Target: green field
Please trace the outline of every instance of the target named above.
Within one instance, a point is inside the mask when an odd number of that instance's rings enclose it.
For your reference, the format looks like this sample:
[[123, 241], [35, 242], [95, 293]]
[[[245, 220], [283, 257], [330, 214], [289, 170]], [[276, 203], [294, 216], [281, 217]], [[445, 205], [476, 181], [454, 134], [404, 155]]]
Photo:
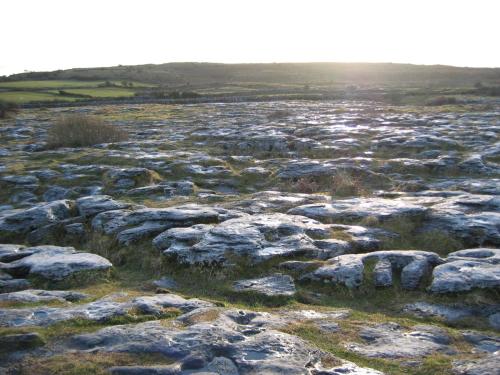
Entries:
[[134, 96], [138, 89], [152, 87], [153, 85], [129, 81], [126, 82], [127, 87], [123, 86], [121, 81], [108, 81], [112, 84], [117, 86], [103, 86], [106, 81], [87, 81], [65, 80], [29, 80], [23, 81], [0, 82], [0, 100], [12, 102], [19, 104], [40, 101], [75, 101], [96, 98], [109, 98], [130, 97]]
[[[63, 91], [71, 94], [82, 95], [87, 95], [96, 98], [124, 97], [129, 97], [134, 96], [135, 92], [132, 90], [117, 88], [91, 88], [87, 89], [73, 89], [65, 90]], [[57, 91], [53, 93], [57, 93]]]
[[76, 99], [72, 97], [67, 97], [46, 92], [17, 91], [9, 91], [1, 92], [0, 90], [0, 100], [2, 100], [19, 104], [30, 102], [39, 101], [73, 101]]
[[[20, 81], [4, 82], [0, 82], [0, 88], [13, 89], [54, 89], [77, 88], [96, 88], [100, 85], [104, 85], [105, 81], [86, 81], [64, 80], [30, 80], [26, 81]], [[131, 82], [133, 85], [133, 87], [140, 88], [151, 87], [155, 85], [146, 84], [139, 82]], [[121, 81], [111, 81], [111, 83], [122, 87]]]

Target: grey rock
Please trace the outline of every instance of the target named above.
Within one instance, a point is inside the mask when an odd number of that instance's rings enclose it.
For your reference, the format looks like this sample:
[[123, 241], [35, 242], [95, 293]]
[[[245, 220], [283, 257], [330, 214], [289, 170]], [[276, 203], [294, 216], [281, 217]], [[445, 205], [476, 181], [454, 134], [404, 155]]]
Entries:
[[171, 289], [175, 289], [177, 286], [177, 284], [174, 279], [167, 277], [162, 277], [161, 279], [153, 281], [153, 284], [158, 287], [160, 288]]
[[54, 301], [67, 302], [65, 301], [73, 302], [78, 301], [84, 299], [88, 297], [88, 295], [81, 293], [69, 291], [54, 291], [29, 289], [27, 290], [8, 293], [0, 294], [0, 301], [21, 302], [27, 302], [34, 303], [43, 302]]
[[183, 373], [180, 369], [180, 366], [158, 365], [154, 366], [113, 366], [107, 370], [113, 375], [183, 375]]
[[447, 258], [447, 263], [437, 266], [433, 271], [432, 278], [432, 283], [428, 290], [435, 293], [465, 292], [477, 288], [496, 288], [500, 286], [500, 269], [498, 265], [500, 250], [496, 249], [468, 249], [449, 254]]
[[76, 205], [79, 212], [81, 216], [88, 217], [93, 216], [101, 212], [107, 211], [124, 209], [129, 207], [131, 205], [126, 203], [117, 201], [106, 195], [94, 195], [80, 198], [76, 200]]
[[31, 250], [32, 254], [9, 263], [1, 265], [0, 268], [7, 272], [16, 276], [38, 275], [50, 280], [61, 280], [73, 274], [86, 271], [99, 271], [108, 269], [113, 266], [109, 261], [102, 257], [95, 254], [81, 252], [77, 252], [74, 248], [70, 247], [46, 246], [38, 246], [25, 249], [30, 252]]
[[180, 296], [173, 294], [161, 294], [163, 295], [147, 296], [135, 298], [132, 302], [134, 306], [144, 313], [157, 315], [161, 313], [162, 309], [168, 307], [177, 308], [184, 312], [188, 312], [199, 308], [214, 307], [212, 303], [194, 298], [186, 299]]
[[146, 168], [136, 167], [131, 168], [119, 168], [110, 170], [105, 173], [104, 178], [108, 187], [113, 190], [118, 191], [132, 188], [137, 186], [148, 185], [154, 181], [154, 172]]
[[21, 191], [14, 194], [9, 198], [9, 202], [13, 204], [24, 205], [30, 205], [38, 201], [38, 197], [33, 193], [28, 191]]
[[0, 282], [0, 293], [5, 293], [14, 292], [30, 288], [31, 284], [28, 280], [24, 279], [1, 279]]
[[287, 213], [306, 216], [317, 220], [340, 221], [359, 221], [369, 217], [382, 221], [392, 219], [403, 218], [415, 219], [424, 217], [428, 210], [426, 207], [399, 200], [395, 200], [380, 198], [351, 198], [353, 199], [337, 200], [330, 203], [303, 205], [289, 210]]
[[25, 246], [21, 245], [9, 244], [0, 244], [0, 262], [10, 262], [32, 254], [32, 252], [25, 250]]
[[251, 291], [263, 294], [269, 296], [290, 296], [294, 295], [296, 291], [293, 279], [289, 275], [275, 274], [267, 277], [255, 279], [243, 280], [235, 282], [233, 286], [234, 290], [239, 291]]
[[19, 185], [35, 185], [39, 183], [39, 179], [35, 176], [29, 175], [9, 175], [7, 176], [3, 176], [1, 179], [2, 181], [10, 184]]
[[[214, 359], [222, 356], [230, 359], [240, 374], [277, 374], [285, 372], [292, 375], [306, 373], [317, 368], [317, 373], [323, 373], [319, 363], [319, 358], [324, 354], [301, 339], [287, 334], [272, 330], [254, 331], [244, 334], [252, 325], [252, 321], [238, 322], [222, 318], [214, 322], [194, 324], [183, 329], [163, 327], [158, 321], [137, 324], [108, 327], [94, 333], [76, 336], [70, 344], [72, 349], [99, 352], [152, 353], [158, 353], [175, 360], [188, 373], [200, 373], [222, 369], [235, 371], [227, 360]], [[367, 369], [361, 369], [350, 362], [336, 368], [344, 367], [348, 374], [369, 374], [381, 374]], [[330, 374], [336, 374], [332, 368]]]
[[119, 244], [127, 246], [131, 244], [158, 234], [162, 232], [169, 227], [169, 224], [160, 222], [146, 221], [140, 225], [132, 228], [126, 229], [122, 231], [117, 235], [117, 239]]
[[329, 227], [302, 216], [279, 214], [248, 215], [225, 221], [213, 227], [199, 226], [189, 229], [181, 230], [177, 228], [170, 229], [156, 237], [153, 242], [165, 255], [174, 256], [180, 263], [227, 263], [226, 255], [230, 254], [241, 257], [247, 257], [251, 260], [257, 262], [279, 255], [304, 254], [315, 255], [323, 251], [314, 245], [314, 241], [310, 236], [328, 237], [331, 233]]
[[206, 371], [221, 375], [239, 375], [239, 371], [234, 363], [231, 359], [224, 357], [215, 357], [205, 368]]
[[403, 311], [419, 317], [437, 317], [449, 322], [455, 322], [466, 318], [483, 316], [491, 314], [496, 309], [500, 309], [500, 306], [492, 306], [492, 308], [481, 306], [476, 307], [457, 304], [451, 305], [447, 305], [424, 302], [417, 302], [408, 304], [403, 307]]
[[434, 326], [415, 326], [412, 330], [407, 332], [396, 323], [385, 323], [369, 328], [365, 328], [360, 332], [360, 336], [367, 344], [358, 344], [352, 343], [347, 345], [348, 350], [352, 351], [360, 355], [368, 357], [392, 359], [403, 358], [421, 357], [438, 352], [448, 354], [454, 354], [454, 350], [449, 346], [451, 340], [444, 330]]
[[306, 279], [326, 281], [347, 286], [349, 288], [355, 288], [360, 286], [363, 281], [364, 266], [364, 262], [372, 260], [388, 262], [393, 270], [401, 270], [402, 276], [402, 287], [406, 289], [415, 289], [419, 284], [426, 270], [434, 265], [442, 263], [441, 259], [437, 254], [430, 252], [411, 250], [406, 251], [402, 250], [394, 250], [390, 251], [379, 251], [366, 254], [347, 254], [332, 258], [323, 266], [302, 278]]
[[164, 194], [168, 197], [180, 195], [181, 196], [188, 196], [194, 194], [194, 190], [195, 186], [193, 182], [189, 181], [179, 181], [167, 183], [163, 185], [163, 190]]
[[[180, 296], [172, 294], [165, 294], [153, 296], [145, 296], [123, 301], [123, 295], [111, 295], [89, 303], [76, 305], [70, 305], [66, 307], [43, 307], [8, 309], [0, 309], [0, 327], [48, 326], [57, 323], [67, 321], [73, 319], [81, 319], [102, 322], [118, 316], [123, 316], [132, 310], [140, 310], [143, 314], [156, 315], [161, 315], [164, 308], [171, 307], [177, 308], [184, 312], [188, 312], [201, 307], [213, 307], [212, 303], [196, 299], [185, 299]], [[71, 292], [67, 292], [66, 298], [71, 298]], [[81, 297], [77, 292], [73, 297]]]
[[453, 362], [453, 370], [454, 374], [459, 375], [498, 375], [499, 373], [498, 369], [500, 368], [500, 356], [496, 355], [489, 355], [483, 358], [472, 360], [461, 360]]
[[496, 312], [498, 313], [491, 314], [488, 319], [490, 326], [495, 329], [500, 331], [500, 312]]
[[68, 224], [64, 226], [64, 228], [65, 232], [69, 235], [76, 236], [81, 236], [85, 235], [86, 231], [85, 230], [85, 226], [82, 224], [84, 223], [75, 223], [71, 224]]
[[474, 346], [476, 352], [480, 352], [495, 353], [500, 351], [500, 337], [498, 336], [487, 335], [482, 333], [471, 331], [467, 331], [462, 333], [465, 340], [469, 343]]
[[316, 194], [304, 194], [274, 191], [264, 191], [253, 194], [250, 198], [237, 201], [233, 203], [230, 203], [231, 207], [241, 210], [245, 212], [255, 214], [260, 213], [264, 213], [268, 211], [282, 211], [301, 205], [327, 201], [327, 199], [324, 195]]
[[52, 202], [40, 204], [31, 208], [9, 214], [0, 218], [0, 231], [23, 234], [41, 227], [50, 224], [69, 218], [72, 212], [72, 202], [67, 200], [60, 200]]
[[57, 186], [51, 186], [51, 187], [47, 189], [43, 195], [43, 199], [48, 202], [64, 199], [68, 198], [71, 194], [73, 192], [69, 189], [63, 187]]
[[87, 304], [71, 306], [72, 307], [46, 307], [7, 309], [0, 309], [0, 327], [48, 326], [57, 323], [75, 319], [83, 319], [91, 321], [105, 321], [114, 317], [123, 316], [134, 306], [129, 303], [117, 302], [105, 299], [101, 299]]
[[392, 264], [386, 259], [382, 259], [376, 263], [375, 267], [373, 271], [374, 281], [375, 286], [380, 287], [387, 287], [392, 286], [393, 282], [392, 277]]

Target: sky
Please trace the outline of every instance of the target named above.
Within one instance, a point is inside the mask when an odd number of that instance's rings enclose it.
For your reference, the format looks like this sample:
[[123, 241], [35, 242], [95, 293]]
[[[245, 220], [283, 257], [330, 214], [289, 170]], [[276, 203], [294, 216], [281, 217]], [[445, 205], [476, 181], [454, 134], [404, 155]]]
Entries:
[[26, 71], [42, 71], [80, 67], [112, 66], [186, 61], [234, 63], [255, 62], [382, 62], [449, 65], [479, 67], [500, 67], [500, 0], [253, 0], [0, 0], [0, 30], [2, 49], [0, 56], [0, 76]]

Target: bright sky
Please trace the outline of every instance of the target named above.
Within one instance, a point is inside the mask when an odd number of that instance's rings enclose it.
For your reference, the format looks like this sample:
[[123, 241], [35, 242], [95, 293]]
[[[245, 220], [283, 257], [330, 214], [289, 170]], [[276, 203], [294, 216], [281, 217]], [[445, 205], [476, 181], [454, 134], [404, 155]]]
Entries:
[[363, 62], [391, 62], [496, 67], [500, 67], [500, 0], [142, 0], [0, 0], [0, 30], [1, 40], [0, 75], [32, 70], [51, 70], [75, 67], [84, 67], [191, 61], [234, 63], [241, 62], [301, 62], [324, 61]]

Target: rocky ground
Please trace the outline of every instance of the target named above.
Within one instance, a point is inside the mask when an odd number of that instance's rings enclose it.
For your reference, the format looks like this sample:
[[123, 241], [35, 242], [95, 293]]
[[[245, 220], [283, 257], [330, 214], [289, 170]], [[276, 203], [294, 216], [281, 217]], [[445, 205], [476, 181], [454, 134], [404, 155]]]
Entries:
[[[110, 106], [24, 110], [14, 119], [0, 120], [0, 373], [13, 374], [422, 374], [500, 375], [500, 197], [500, 101], [483, 99], [466, 104], [440, 107], [391, 106], [369, 101], [285, 102], [223, 104]], [[130, 141], [76, 149], [46, 149], [47, 130], [59, 115], [70, 112], [96, 114], [128, 132]]]

